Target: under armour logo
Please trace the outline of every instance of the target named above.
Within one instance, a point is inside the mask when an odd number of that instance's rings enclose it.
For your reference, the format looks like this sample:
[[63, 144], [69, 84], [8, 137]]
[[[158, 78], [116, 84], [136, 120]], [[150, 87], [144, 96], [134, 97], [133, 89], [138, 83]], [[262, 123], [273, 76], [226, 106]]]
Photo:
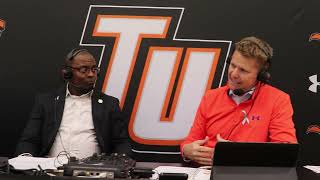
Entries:
[[252, 116], [252, 120], [260, 120], [260, 116]]
[[319, 89], [316, 87], [320, 86], [320, 82], [318, 82], [317, 77], [317, 75], [313, 75], [309, 77], [309, 79], [313, 84], [309, 86], [309, 91], [316, 93], [317, 93], [317, 89]]

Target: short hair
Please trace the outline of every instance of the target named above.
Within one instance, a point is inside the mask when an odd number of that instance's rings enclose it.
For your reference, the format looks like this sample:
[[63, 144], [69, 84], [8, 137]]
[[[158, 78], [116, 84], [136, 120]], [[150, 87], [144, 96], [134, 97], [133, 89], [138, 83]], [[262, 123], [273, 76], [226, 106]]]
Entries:
[[257, 58], [264, 66], [266, 63], [270, 63], [270, 59], [272, 58], [273, 54], [273, 48], [265, 41], [256, 37], [252, 36], [250, 37], [246, 37], [240, 40], [239, 42], [235, 43], [235, 50], [236, 50], [242, 54], [243, 56], [251, 58]]
[[88, 54], [92, 56], [93, 56], [87, 49], [75, 48], [73, 49], [69, 52], [65, 58], [64, 65], [65, 66], [69, 66], [71, 65], [73, 60], [77, 55], [82, 54]]

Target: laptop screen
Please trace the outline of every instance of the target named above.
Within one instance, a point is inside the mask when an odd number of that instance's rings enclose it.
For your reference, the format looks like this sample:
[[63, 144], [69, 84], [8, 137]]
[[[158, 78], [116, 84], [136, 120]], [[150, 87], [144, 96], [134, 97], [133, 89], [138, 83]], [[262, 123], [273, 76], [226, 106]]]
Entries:
[[299, 144], [277, 143], [258, 143], [236, 142], [218, 142], [216, 145], [213, 160], [213, 166], [253, 166], [276, 167], [292, 167], [296, 166], [297, 159], [299, 148]]

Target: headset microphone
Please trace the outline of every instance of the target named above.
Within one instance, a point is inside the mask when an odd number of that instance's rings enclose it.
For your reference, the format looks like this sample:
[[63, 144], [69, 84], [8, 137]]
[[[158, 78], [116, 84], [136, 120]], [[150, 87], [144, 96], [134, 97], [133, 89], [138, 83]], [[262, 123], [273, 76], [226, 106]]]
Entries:
[[238, 96], [241, 96], [246, 93], [254, 91], [254, 89], [250, 89], [249, 91], [246, 91], [242, 89], [237, 89], [233, 90], [233, 93]]
[[233, 93], [238, 96], [240, 96], [244, 94], [246, 92], [242, 89], [237, 89], [233, 90]]
[[87, 93], [92, 90], [94, 89], [95, 85], [95, 83], [93, 86], [87, 87], [83, 87], [75, 84], [70, 81], [68, 83], [75, 89], [77, 89], [75, 90], [83, 94]]

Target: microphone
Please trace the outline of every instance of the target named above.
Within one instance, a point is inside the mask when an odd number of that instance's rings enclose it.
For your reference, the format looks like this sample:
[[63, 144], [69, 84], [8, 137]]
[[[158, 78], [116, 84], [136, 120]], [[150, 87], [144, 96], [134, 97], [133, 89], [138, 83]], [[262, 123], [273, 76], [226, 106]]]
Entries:
[[242, 89], [237, 89], [233, 90], [233, 93], [238, 96], [240, 96], [244, 94], [246, 92]]
[[88, 93], [90, 91], [94, 89], [95, 85], [94, 83], [93, 86], [88, 86], [86, 87], [80, 86], [71, 82], [72, 81], [67, 82], [78, 92], [82, 94]]
[[243, 94], [254, 91], [254, 89], [252, 89], [248, 91], [246, 91], [242, 89], [237, 89], [233, 90], [233, 93], [238, 96], [242, 96]]

